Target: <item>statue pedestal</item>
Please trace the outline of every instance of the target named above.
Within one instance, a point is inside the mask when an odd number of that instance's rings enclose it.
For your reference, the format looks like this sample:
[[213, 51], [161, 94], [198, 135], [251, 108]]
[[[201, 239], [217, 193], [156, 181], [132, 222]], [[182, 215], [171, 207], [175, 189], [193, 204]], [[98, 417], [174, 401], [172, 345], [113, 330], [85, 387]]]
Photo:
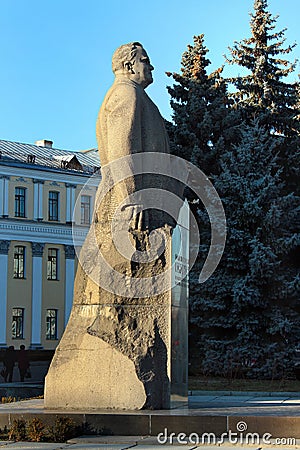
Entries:
[[189, 266], [189, 207], [187, 201], [180, 211], [176, 227], [172, 235], [172, 249], [171, 247], [172, 263], [171, 318], [171, 393], [171, 404], [180, 401], [186, 402], [188, 394], [188, 318], [189, 296], [188, 280]]
[[[70, 318], [64, 334], [54, 356], [45, 381], [45, 408], [52, 409], [77, 410], [106, 409], [124, 409], [128, 410], [145, 409], [167, 409], [171, 407], [172, 395], [176, 399], [187, 399], [188, 387], [187, 383], [188, 353], [187, 349], [188, 327], [188, 310], [187, 283], [183, 281], [172, 289], [162, 293], [143, 298], [120, 296], [101, 288], [79, 265], [75, 281], [74, 302]], [[171, 238], [170, 229], [164, 252], [156, 259], [149, 263], [139, 265], [138, 269], [129, 261], [117, 261], [110, 250], [110, 259], [116, 262], [112, 265], [122, 273], [128, 273], [129, 267], [136, 279], [139, 274], [154, 274], [159, 273], [170, 267], [174, 259], [174, 270], [169, 272], [172, 277], [186, 269], [188, 245], [188, 230], [182, 225], [178, 225], [174, 232], [174, 238]], [[184, 245], [178, 248], [178, 237], [176, 233], [180, 227], [182, 237], [185, 236]], [[95, 268], [98, 262], [92, 258]], [[87, 250], [86, 254], [91, 258], [91, 254]]]

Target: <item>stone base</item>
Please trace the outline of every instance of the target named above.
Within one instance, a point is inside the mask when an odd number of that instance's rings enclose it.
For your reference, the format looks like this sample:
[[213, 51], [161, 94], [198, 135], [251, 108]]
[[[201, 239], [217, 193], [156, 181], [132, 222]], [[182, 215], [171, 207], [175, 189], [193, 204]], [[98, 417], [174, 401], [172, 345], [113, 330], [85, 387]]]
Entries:
[[[45, 381], [45, 407], [49, 409], [87, 410], [96, 409], [132, 410], [143, 409], [170, 409], [171, 393], [187, 397], [187, 296], [179, 289], [172, 299], [171, 278], [171, 227], [165, 226], [158, 234], [166, 242], [162, 248], [152, 243], [157, 252], [149, 262], [136, 262], [134, 256], [138, 250], [128, 259], [120, 255], [110, 238], [106, 223], [98, 223], [90, 231], [81, 252], [74, 287], [74, 300], [71, 315], [63, 336], [54, 356]], [[148, 230], [134, 233], [133, 249], [147, 249], [151, 240]], [[105, 266], [100, 258], [103, 254], [114, 270], [105, 272]], [[121, 222], [125, 230], [129, 224]]]
[[[101, 340], [93, 336], [87, 335], [82, 339], [80, 347], [75, 350], [61, 350], [57, 352], [53, 365], [45, 380], [45, 408], [74, 409], [93, 409], [97, 408], [132, 409], [141, 409], [147, 399], [143, 385], [136, 375], [133, 362]], [[110, 381], [114, 379], [114, 385]], [[69, 381], [66, 387], [66, 380]]]
[[[31, 421], [35, 417], [48, 425], [54, 425], [57, 417], [70, 417], [78, 426], [82, 427], [82, 432], [93, 435], [120, 436], [152, 436], [156, 438], [160, 434], [162, 440], [165, 435], [185, 433], [188, 437], [192, 432], [200, 437], [205, 433], [207, 443], [207, 433], [214, 433], [217, 438], [228, 432], [237, 433], [237, 423], [244, 421], [247, 425], [247, 429], [243, 434], [244, 438], [249, 433], [255, 433], [262, 437], [266, 432], [272, 439], [285, 437], [300, 439], [299, 396], [287, 404], [283, 397], [273, 402], [267, 406], [260, 401], [251, 404], [236, 400], [230, 402], [231, 395], [227, 399], [223, 397], [221, 401], [213, 395], [208, 401], [205, 395], [202, 401], [199, 397], [198, 409], [180, 409], [169, 411], [135, 411], [131, 412], [85, 411], [71, 412], [67, 410], [45, 410], [43, 406], [43, 400], [39, 399], [0, 405], [0, 428], [10, 427], [13, 420], [20, 419]], [[282, 444], [280, 448], [291, 447]], [[236, 444], [236, 449], [241, 448], [240, 444]], [[192, 408], [196, 408], [195, 401]], [[246, 447], [246, 441], [242, 448]]]
[[[170, 376], [167, 375], [170, 367], [170, 350], [170, 345], [165, 345], [156, 328], [157, 321], [160, 325], [167, 316], [168, 308], [162, 306], [152, 307], [135, 306], [124, 308], [114, 306], [94, 305], [75, 305], [73, 309], [67, 328], [54, 356], [45, 381], [45, 407], [49, 409], [100, 409], [133, 410], [145, 408], [156, 409], [170, 408]], [[134, 330], [129, 329], [132, 323], [138, 324]], [[118, 325], [118, 314], [122, 316]]]

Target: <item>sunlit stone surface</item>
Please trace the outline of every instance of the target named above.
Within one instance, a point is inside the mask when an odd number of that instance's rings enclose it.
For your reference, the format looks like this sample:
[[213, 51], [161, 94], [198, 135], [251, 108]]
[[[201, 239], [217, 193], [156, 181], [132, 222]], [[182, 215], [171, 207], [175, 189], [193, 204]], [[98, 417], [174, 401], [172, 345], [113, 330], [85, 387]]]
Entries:
[[[177, 399], [187, 397], [187, 285], [180, 275], [188, 269], [188, 209], [181, 208], [181, 223], [174, 231], [178, 218], [179, 207], [175, 204], [170, 215], [165, 212], [172, 202], [161, 193], [180, 191], [164, 174], [163, 166], [168, 164], [168, 140], [163, 120], [157, 108], [144, 90], [152, 81], [152, 67], [145, 51], [140, 44], [134, 43], [118, 49], [113, 58], [113, 67], [116, 78], [101, 107], [97, 123], [97, 134], [102, 170], [102, 180], [98, 191], [93, 220], [90, 230], [80, 254], [74, 289], [74, 300], [70, 319], [47, 374], [45, 386], [45, 408], [76, 409], [162, 409], [170, 407], [172, 393]], [[157, 152], [155, 173], [151, 172], [149, 161], [140, 157], [150, 152]], [[172, 289], [175, 276], [179, 277], [178, 285]], [[172, 262], [177, 258], [177, 263], [171, 268]], [[184, 243], [180, 247], [180, 235]]]

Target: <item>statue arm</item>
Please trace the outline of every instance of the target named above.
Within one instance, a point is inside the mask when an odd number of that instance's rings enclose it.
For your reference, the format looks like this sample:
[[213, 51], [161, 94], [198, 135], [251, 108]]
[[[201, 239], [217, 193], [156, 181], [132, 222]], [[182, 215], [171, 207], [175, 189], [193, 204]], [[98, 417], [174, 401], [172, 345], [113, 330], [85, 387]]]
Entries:
[[[107, 143], [106, 154], [109, 163], [125, 156], [129, 156], [143, 151], [142, 145], [141, 108], [141, 101], [138, 90], [133, 86], [125, 84], [119, 84], [112, 93], [106, 105], [106, 117]], [[110, 173], [115, 184], [115, 192], [117, 196], [119, 204], [129, 195], [137, 191], [137, 186], [134, 165], [134, 160], [127, 159], [125, 168], [125, 162], [120, 159], [120, 164], [114, 164], [110, 166]], [[133, 219], [138, 215], [139, 217], [140, 204], [128, 203], [123, 211], [124, 216], [131, 224], [140, 218]], [[118, 182], [122, 176], [122, 172], [126, 174], [126, 179], [120, 183]]]

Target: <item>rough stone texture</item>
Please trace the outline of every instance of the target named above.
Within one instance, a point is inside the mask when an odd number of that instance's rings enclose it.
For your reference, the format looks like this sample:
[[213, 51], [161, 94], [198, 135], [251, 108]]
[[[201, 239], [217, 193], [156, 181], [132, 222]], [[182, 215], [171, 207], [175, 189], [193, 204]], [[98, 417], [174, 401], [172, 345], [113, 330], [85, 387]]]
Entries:
[[[132, 298], [120, 297], [104, 290], [92, 281], [85, 271], [79, 266], [75, 283], [74, 303], [70, 319], [62, 339], [57, 349], [46, 379], [45, 392], [45, 404], [47, 408], [85, 409], [102, 408], [127, 409], [161, 409], [170, 407], [171, 308], [171, 291], [157, 296], [142, 298]], [[130, 268], [130, 262], [121, 264], [124, 270]], [[148, 270], [143, 266], [143, 271]]]
[[[137, 153], [155, 152], [169, 154], [168, 141], [163, 120], [157, 108], [144, 91], [144, 87], [152, 82], [151, 72], [153, 68], [148, 60], [141, 61], [148, 57], [141, 46], [132, 45], [136, 54], [131, 67], [128, 61], [116, 71], [116, 79], [101, 107], [97, 123], [97, 134], [102, 170], [102, 180], [98, 191], [93, 222], [81, 252], [75, 281], [73, 306], [69, 322], [51, 364], [45, 383], [45, 408], [82, 409], [104, 408], [121, 409], [161, 409], [170, 407], [171, 343], [171, 275], [159, 278], [171, 265], [171, 237], [175, 222], [166, 214], [162, 199], [159, 210], [143, 210], [143, 196], [127, 199], [130, 195], [149, 188], [172, 189], [171, 183], [163, 176], [147, 173], [147, 167], [137, 168], [133, 157], [126, 165], [117, 163], [124, 156], [133, 156]], [[135, 260], [138, 254], [152, 251], [152, 257], [143, 262]], [[126, 255], [116, 246], [112, 230], [113, 218], [117, 236]], [[121, 212], [117, 209], [126, 199], [126, 203]]]
[[[62, 349], [56, 353], [54, 369], [49, 374], [46, 379], [45, 404], [47, 408], [86, 409], [91, 409], [99, 407], [106, 408], [127, 409], [129, 404], [131, 409], [140, 409], [145, 401], [145, 393], [143, 385], [136, 376], [134, 365], [129, 359], [104, 341], [87, 333], [87, 329], [92, 320], [96, 317], [96, 311], [91, 308], [80, 307], [73, 310], [70, 323], [76, 323], [77, 334], [73, 328], [70, 334], [66, 331]], [[54, 389], [49, 395], [48, 384]]]

